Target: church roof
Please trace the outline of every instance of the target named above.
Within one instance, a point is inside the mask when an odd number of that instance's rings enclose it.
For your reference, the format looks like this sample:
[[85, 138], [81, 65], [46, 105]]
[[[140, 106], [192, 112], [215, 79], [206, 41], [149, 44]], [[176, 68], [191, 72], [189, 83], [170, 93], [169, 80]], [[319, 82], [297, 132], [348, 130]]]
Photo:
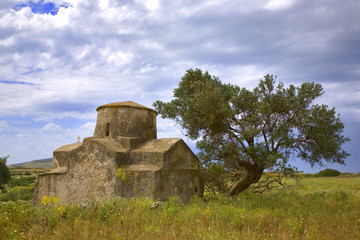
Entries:
[[125, 101], [121, 102], [116, 102], [103, 105], [99, 106], [96, 110], [97, 111], [102, 108], [120, 107], [128, 107], [144, 109], [153, 111], [157, 113], [156, 111], [152, 109], [136, 103], [131, 101]]

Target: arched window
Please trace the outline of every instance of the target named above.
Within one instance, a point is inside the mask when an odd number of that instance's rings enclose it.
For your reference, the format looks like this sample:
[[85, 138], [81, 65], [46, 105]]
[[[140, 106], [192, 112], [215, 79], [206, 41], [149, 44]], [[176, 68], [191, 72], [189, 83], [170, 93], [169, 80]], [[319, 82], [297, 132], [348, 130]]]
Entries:
[[107, 123], [106, 128], [106, 136], [110, 136], [110, 123]]

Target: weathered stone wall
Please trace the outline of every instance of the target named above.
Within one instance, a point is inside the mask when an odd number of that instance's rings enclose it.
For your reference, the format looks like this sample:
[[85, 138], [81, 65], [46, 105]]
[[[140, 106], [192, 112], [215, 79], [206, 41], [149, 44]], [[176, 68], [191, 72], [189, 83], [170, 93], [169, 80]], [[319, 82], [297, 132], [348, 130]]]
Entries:
[[[115, 187], [117, 164], [117, 152], [126, 151], [115, 144], [110, 140], [106, 140], [94, 138], [88, 138], [79, 146], [69, 151], [63, 149], [55, 150], [54, 155], [58, 157], [53, 159], [58, 161], [61, 167], [57, 168], [52, 172], [40, 175], [37, 185], [37, 191], [34, 197], [34, 201], [39, 201], [44, 196], [57, 196], [61, 201], [70, 202], [85, 202], [90, 199], [95, 199], [95, 200], [107, 198], [115, 195]], [[118, 148], [114, 152], [114, 147]], [[58, 173], [59, 169], [61, 169], [61, 173]], [[59, 158], [60, 155], [64, 158]]]
[[[49, 173], [41, 174], [35, 184], [34, 202], [38, 204], [43, 196], [56, 196], [63, 202], [74, 202], [83, 203], [89, 200], [98, 200], [116, 196], [129, 197], [146, 196], [156, 200], [165, 200], [172, 196], [178, 196], [183, 202], [188, 202], [193, 195], [203, 195], [203, 184], [200, 177], [198, 160], [183, 140], [176, 138], [156, 139], [156, 112], [140, 105], [130, 102], [122, 102], [99, 106], [98, 111], [98, 117], [94, 137], [85, 138], [82, 143], [78, 143], [66, 145], [54, 151], [54, 170]], [[119, 167], [126, 176], [126, 180], [116, 177]]]
[[117, 182], [118, 195], [122, 196], [131, 197], [141, 194], [146, 195], [158, 200], [164, 200], [172, 196], [178, 196], [183, 202], [188, 202], [193, 195], [202, 195], [203, 189], [202, 183], [199, 174], [199, 164], [197, 158], [188, 147], [183, 140], [176, 138], [168, 138], [149, 141], [134, 150], [130, 151], [130, 164], [123, 165], [122, 169], [127, 175], [127, 182]]
[[[119, 107], [112, 106], [110, 107], [104, 107], [99, 107], [98, 110], [97, 124], [96, 125], [94, 135], [96, 137], [104, 137], [108, 136], [116, 140], [118, 136], [119, 137], [136, 137], [141, 138], [145, 140], [155, 139], [157, 138], [156, 125], [156, 112], [150, 109], [127, 106]], [[108, 135], [107, 132], [107, 127], [108, 129]]]

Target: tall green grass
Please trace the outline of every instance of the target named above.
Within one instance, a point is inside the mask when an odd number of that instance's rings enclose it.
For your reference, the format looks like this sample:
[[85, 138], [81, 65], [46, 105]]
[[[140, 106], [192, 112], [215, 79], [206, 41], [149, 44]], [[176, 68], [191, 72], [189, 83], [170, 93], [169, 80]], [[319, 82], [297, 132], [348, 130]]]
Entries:
[[301, 187], [296, 190], [303, 194], [310, 193], [316, 191], [341, 191], [346, 193], [350, 195], [353, 195], [359, 198], [360, 198], [360, 177], [329, 177], [325, 178], [306, 178], [301, 181]]
[[156, 208], [152, 208], [152, 201], [145, 198], [126, 199], [114, 198], [101, 202], [89, 202], [86, 206], [54, 204], [38, 207], [33, 207], [31, 202], [27, 201], [7, 202], [0, 203], [0, 239], [360, 239], [360, 198], [359, 194], [360, 178], [305, 178], [299, 187], [289, 190], [282, 190], [261, 194], [245, 193], [234, 199], [223, 196], [217, 196], [205, 202], [201, 199], [195, 197], [190, 204], [185, 205], [173, 198]]

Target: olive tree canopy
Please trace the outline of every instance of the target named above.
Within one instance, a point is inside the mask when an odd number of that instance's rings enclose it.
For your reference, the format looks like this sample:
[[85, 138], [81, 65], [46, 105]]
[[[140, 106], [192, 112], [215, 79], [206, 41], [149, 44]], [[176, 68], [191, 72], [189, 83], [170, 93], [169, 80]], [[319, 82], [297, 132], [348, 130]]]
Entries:
[[174, 120], [184, 129], [189, 138], [198, 140], [197, 146], [200, 151], [199, 156], [204, 166], [216, 165], [221, 166], [234, 174], [245, 168], [247, 174], [233, 183], [228, 193], [232, 195], [238, 194], [249, 187], [250, 185], [259, 181], [264, 170], [286, 165], [292, 156], [314, 165], [320, 165], [324, 162], [345, 164], [344, 161], [349, 154], [342, 149], [342, 144], [350, 140], [342, 135], [344, 126], [334, 108], [330, 108], [325, 105], [314, 104], [314, 100], [323, 95], [323, 89], [321, 85], [313, 82], [309, 83], [304, 83], [297, 87], [291, 85], [286, 88], [282, 82], [276, 83], [274, 75], [266, 75], [252, 91], [235, 85], [222, 83], [218, 77], [211, 76], [208, 72], [203, 73], [200, 69], [189, 69], [183, 77], [178, 86], [174, 91], [174, 99], [169, 102], [156, 101], [153, 105], [163, 118], [169, 118]]

